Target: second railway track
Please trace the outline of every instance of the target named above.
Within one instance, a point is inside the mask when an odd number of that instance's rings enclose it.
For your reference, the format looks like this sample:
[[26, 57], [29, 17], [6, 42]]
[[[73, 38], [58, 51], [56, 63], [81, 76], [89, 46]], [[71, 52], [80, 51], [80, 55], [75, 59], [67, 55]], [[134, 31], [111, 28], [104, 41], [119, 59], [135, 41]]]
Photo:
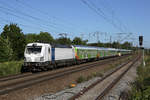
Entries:
[[[111, 89], [124, 75], [136, 62], [137, 61], [139, 60], [140, 56], [136, 57], [134, 60], [128, 61], [125, 63], [121, 65], [116, 69], [105, 76], [101, 79], [100, 79], [89, 86], [85, 88], [78, 93], [74, 95], [74, 96], [69, 99], [70, 100], [77, 100], [75, 99], [82, 100], [102, 100], [103, 98]], [[114, 74], [116, 74], [117, 75], [116, 73], [123, 69], [124, 68], [124, 69], [121, 74], [118, 74], [118, 76], [116, 76], [117, 78], [111, 76]], [[103, 82], [106, 80], [110, 78], [113, 81], [109, 81]], [[126, 68], [123, 67], [127, 66]], [[109, 86], [108, 84], [109, 82]], [[100, 87], [102, 88], [99, 88]]]

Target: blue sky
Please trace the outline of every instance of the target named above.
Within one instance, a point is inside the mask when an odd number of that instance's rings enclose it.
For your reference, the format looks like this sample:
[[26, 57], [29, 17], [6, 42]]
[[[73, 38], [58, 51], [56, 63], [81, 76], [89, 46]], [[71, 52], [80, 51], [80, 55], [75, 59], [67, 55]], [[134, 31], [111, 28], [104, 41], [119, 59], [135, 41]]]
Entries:
[[[112, 37], [112, 41], [123, 40], [129, 41], [134, 43], [136, 46], [138, 42], [138, 36], [143, 34], [144, 38], [144, 47], [150, 48], [150, 41], [149, 36], [150, 38], [150, 32], [149, 28], [150, 24], [150, 11], [149, 13], [150, 5], [150, 0], [0, 0], [0, 33], [5, 24], [13, 23], [17, 23], [22, 30], [25, 34], [30, 33], [38, 33], [41, 31], [46, 31], [50, 33], [56, 38], [59, 37], [58, 33], [67, 33], [71, 39], [76, 36], [82, 37], [83, 39], [87, 39], [91, 42], [96, 42], [97, 40], [96, 36], [93, 36], [94, 32], [98, 31], [101, 33], [99, 37], [101, 42], [106, 42], [110, 41], [110, 37]], [[97, 10], [100, 15], [96, 13], [82, 1], [85, 1]], [[123, 33], [122, 35], [118, 36], [118, 33]]]

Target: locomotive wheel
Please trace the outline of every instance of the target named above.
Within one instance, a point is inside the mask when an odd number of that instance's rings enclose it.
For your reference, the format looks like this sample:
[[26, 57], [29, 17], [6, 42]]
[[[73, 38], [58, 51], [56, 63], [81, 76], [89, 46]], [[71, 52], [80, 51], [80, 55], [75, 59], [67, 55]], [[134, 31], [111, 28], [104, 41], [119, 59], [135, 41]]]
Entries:
[[26, 67], [22, 65], [21, 69], [21, 73], [29, 72], [29, 71]]

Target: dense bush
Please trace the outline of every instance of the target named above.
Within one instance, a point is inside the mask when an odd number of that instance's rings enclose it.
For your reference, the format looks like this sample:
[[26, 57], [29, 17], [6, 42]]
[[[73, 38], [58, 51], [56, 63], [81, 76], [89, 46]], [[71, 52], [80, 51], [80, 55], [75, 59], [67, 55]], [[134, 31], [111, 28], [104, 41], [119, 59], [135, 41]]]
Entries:
[[138, 67], [137, 72], [138, 76], [136, 80], [134, 81], [136, 82], [131, 83], [132, 87], [132, 90], [130, 96], [131, 94], [130, 99], [131, 100], [150, 100], [150, 56], [146, 56], [145, 61], [146, 61], [146, 65], [145, 67], [141, 65], [141, 66]]
[[0, 63], [0, 76], [5, 76], [13, 74], [17, 74], [20, 73], [22, 63], [24, 62], [22, 61], [10, 61], [12, 62], [8, 62]]

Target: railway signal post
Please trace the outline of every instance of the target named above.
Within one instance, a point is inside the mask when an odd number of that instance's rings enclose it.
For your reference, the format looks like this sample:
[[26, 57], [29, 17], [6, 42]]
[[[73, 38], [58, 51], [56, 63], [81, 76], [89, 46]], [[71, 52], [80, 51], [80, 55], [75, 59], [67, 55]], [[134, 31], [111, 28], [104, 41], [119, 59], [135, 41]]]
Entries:
[[145, 66], [144, 56], [144, 52], [143, 41], [143, 36], [139, 36], [139, 44], [142, 50], [143, 54], [143, 66]]

